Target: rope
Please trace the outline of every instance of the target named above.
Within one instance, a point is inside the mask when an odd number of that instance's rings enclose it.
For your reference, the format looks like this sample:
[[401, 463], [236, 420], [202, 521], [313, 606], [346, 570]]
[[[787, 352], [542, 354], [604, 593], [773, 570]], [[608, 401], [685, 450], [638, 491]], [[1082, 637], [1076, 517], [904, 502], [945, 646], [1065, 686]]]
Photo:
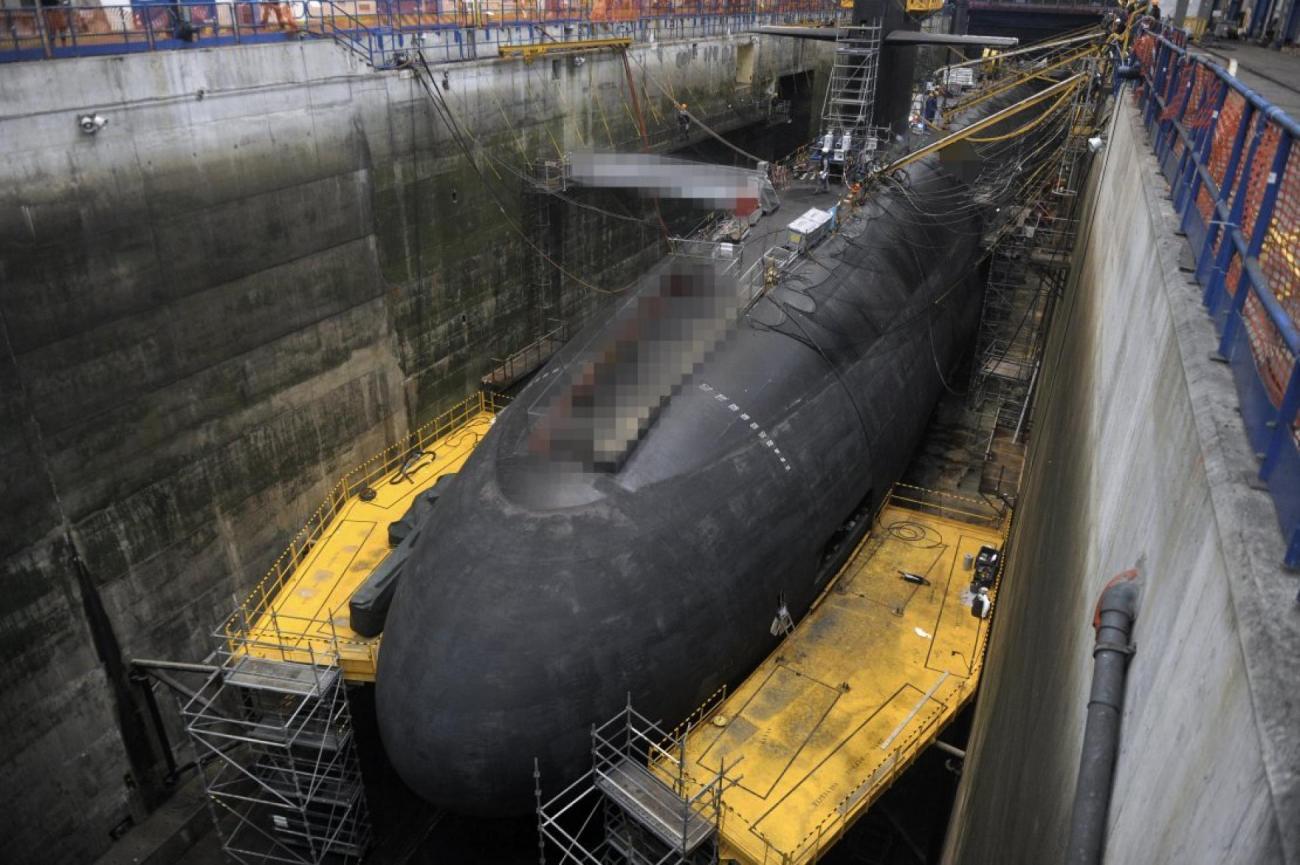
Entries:
[[688, 110], [680, 108], [680, 104], [670, 91], [652, 75], [648, 71], [645, 61], [639, 58], [637, 62], [641, 66], [643, 74], [669, 99], [677, 106], [679, 111], [684, 114], [694, 123], [715, 139], [740, 155], [756, 163], [764, 162], [764, 160], [740, 148], [715, 131]]
[[[492, 197], [505, 223], [521, 240], [561, 274], [587, 289], [603, 294], [618, 294], [626, 290], [629, 286], [614, 290], [601, 288], [570, 272], [538, 246], [509, 215], [496, 190], [484, 175], [468, 144], [448, 102], [440, 94], [422, 51], [417, 51], [416, 56], [420, 63], [419, 67], [412, 63], [406, 64], [415, 74], [415, 78], [431, 100], [436, 111], [484, 187]], [[489, 162], [489, 167], [496, 173], [495, 168]]]

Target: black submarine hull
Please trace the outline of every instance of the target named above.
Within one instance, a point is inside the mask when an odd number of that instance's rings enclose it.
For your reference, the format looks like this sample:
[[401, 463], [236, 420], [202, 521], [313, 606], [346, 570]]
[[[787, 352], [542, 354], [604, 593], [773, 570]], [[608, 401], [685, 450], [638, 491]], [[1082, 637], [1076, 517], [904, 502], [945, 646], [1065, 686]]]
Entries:
[[815, 255], [828, 269], [817, 284], [778, 289], [749, 309], [740, 327], [684, 381], [617, 470], [594, 475], [588, 487], [519, 492], [515, 456], [570, 369], [611, 324], [594, 326], [574, 340], [503, 413], [430, 519], [394, 600], [380, 654], [377, 703], [382, 740], [401, 777], [422, 797], [460, 813], [511, 814], [531, 809], [533, 759], [555, 790], [588, 768], [591, 724], [605, 720], [631, 699], [643, 712], [675, 724], [722, 685], [739, 682], [778, 644], [772, 625], [783, 605], [797, 622], [832, 575], [854, 520], [871, 511], [902, 472], [950, 373], [977, 327], [982, 290], [976, 266], [987, 210], [969, 205], [969, 189], [932, 159], [909, 167], [904, 183], [883, 192]]

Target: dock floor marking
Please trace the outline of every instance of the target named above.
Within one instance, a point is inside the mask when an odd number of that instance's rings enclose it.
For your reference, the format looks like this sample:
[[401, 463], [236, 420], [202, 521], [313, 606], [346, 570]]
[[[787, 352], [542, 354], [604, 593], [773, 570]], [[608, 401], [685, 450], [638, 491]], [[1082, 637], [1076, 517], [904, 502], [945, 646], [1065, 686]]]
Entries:
[[[962, 562], [985, 544], [1002, 547], [1002, 526], [991, 527], [886, 503], [872, 529], [816, 605], [752, 675], [690, 731], [686, 743], [688, 785], [713, 776], [723, 762], [737, 765], [738, 784], [724, 794], [726, 814], [721, 826], [723, 853], [744, 863], [780, 862], [796, 865], [814, 860], [822, 843], [856, 819], [935, 737], [972, 695], [989, 622], [969, 614], [969, 573]], [[654, 769], [664, 777], [677, 773], [657, 764]], [[924, 583], [904, 578], [903, 573], [923, 577]], [[710, 720], [725, 715], [721, 729]]]

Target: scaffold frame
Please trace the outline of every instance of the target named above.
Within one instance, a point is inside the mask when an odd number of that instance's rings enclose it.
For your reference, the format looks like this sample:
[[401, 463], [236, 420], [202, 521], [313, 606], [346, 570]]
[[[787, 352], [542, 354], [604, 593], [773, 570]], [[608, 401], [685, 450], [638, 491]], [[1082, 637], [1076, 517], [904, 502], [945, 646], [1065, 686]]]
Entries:
[[195, 748], [209, 807], [226, 856], [243, 865], [345, 863], [359, 862], [370, 844], [372, 830], [355, 746], [345, 681], [338, 654], [307, 645], [308, 663], [259, 656], [221, 632], [217, 669], [182, 708], [182, 717]]
[[[730, 774], [736, 767], [723, 765], [712, 777], [700, 781], [686, 776], [685, 745], [694, 721], [704, 715], [698, 711], [670, 733], [635, 710], [629, 697], [626, 706], [606, 722], [592, 727], [592, 768], [551, 798], [543, 800], [540, 768], [535, 760], [534, 773], [539, 852], [539, 862], [557, 865], [608, 865], [617, 861], [635, 865], [717, 865], [719, 828], [723, 817], [722, 793], [740, 779]], [[675, 767], [675, 778], [668, 784], [663, 767]], [[706, 705], [714, 705], [726, 689], [720, 689]], [[558, 854], [558, 858], [547, 859], [547, 851]]]

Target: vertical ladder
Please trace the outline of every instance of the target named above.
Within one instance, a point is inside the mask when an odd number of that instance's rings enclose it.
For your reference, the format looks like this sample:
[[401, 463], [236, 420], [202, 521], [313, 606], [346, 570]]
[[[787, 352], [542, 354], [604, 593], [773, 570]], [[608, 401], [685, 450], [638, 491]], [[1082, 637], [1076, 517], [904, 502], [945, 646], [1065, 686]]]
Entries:
[[838, 33], [836, 52], [822, 112], [822, 134], [833, 131], [837, 136], [847, 132], [852, 133], [855, 140], [860, 140], [871, 125], [878, 76], [882, 29], [881, 19], [840, 28]]
[[557, 286], [558, 274], [552, 263], [558, 261], [562, 253], [557, 236], [557, 226], [554, 221], [555, 195], [566, 188], [566, 166], [563, 160], [543, 156], [533, 163], [530, 175], [524, 182], [524, 194], [528, 207], [529, 219], [525, 226], [536, 247], [530, 251], [528, 265], [534, 297], [534, 314], [530, 326], [529, 339], [540, 339], [548, 330], [548, 323], [563, 318]]
[[[1090, 163], [1081, 157], [1087, 148], [1088, 131], [1093, 128], [1089, 117], [1093, 110], [1091, 88], [1084, 86], [1075, 89], [1070, 108], [1070, 127], [1058, 167], [1055, 191], [1057, 195], [1073, 196], [1078, 193], [1086, 177], [1086, 171]], [[1091, 73], [1096, 69], [1093, 63], [1088, 63], [1085, 69]]]

